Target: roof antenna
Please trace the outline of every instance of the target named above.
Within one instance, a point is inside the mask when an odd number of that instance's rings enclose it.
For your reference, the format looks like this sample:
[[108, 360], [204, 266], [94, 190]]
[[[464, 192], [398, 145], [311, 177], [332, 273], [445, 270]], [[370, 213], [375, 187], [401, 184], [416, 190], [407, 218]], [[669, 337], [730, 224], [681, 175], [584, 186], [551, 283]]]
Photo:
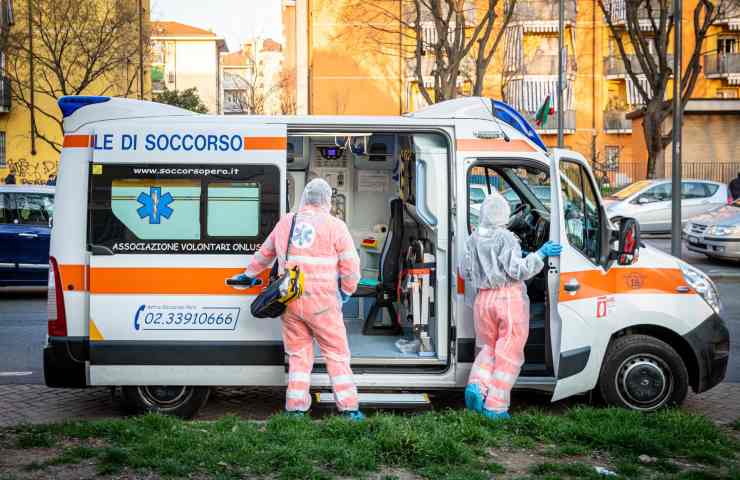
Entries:
[[496, 115], [495, 110], [494, 100], [490, 98], [490, 106], [492, 118], [499, 128], [502, 134], [504, 139], [506, 142], [510, 142], [510, 138], [505, 131]]

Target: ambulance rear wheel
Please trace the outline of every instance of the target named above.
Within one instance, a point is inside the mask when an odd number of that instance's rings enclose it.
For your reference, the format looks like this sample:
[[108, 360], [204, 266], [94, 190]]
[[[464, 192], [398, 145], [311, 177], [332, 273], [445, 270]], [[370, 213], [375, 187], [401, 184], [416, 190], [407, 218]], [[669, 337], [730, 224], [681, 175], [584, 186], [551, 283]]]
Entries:
[[687, 369], [681, 358], [671, 346], [656, 338], [645, 335], [628, 335], [615, 339], [609, 347], [605, 356], [599, 383], [600, 394], [607, 404], [640, 411], [652, 411], [666, 407], [680, 405], [686, 398], [689, 387], [689, 378]]
[[193, 386], [123, 386], [122, 391], [122, 398], [125, 407], [134, 413], [142, 413], [155, 412], [187, 419], [192, 418], [207, 402], [210, 391], [209, 387]]

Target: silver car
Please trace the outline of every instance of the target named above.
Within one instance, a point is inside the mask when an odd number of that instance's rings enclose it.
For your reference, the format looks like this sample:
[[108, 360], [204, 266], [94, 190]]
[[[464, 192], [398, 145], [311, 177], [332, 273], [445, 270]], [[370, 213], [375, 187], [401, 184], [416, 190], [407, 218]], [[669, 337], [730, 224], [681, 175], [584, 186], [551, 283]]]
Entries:
[[740, 198], [730, 204], [708, 213], [691, 219], [686, 225], [683, 231], [683, 237], [690, 251], [702, 253], [712, 258], [733, 259], [740, 259]]
[[[607, 213], [610, 217], [617, 216], [633, 217], [639, 222], [641, 231], [648, 233], [661, 233], [670, 231], [671, 223], [671, 207], [672, 191], [670, 178], [659, 180], [645, 180], [636, 182], [613, 194], [605, 199]], [[682, 223], [722, 206], [728, 204], [728, 190], [725, 184], [713, 181], [684, 179], [682, 183], [682, 199], [681, 203]]]

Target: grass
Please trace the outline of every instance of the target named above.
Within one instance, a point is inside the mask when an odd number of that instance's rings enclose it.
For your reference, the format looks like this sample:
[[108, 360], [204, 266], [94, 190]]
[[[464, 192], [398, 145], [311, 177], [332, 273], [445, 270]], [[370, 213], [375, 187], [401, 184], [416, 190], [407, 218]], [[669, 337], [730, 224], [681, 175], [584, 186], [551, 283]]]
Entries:
[[[154, 414], [124, 419], [89, 421], [16, 428], [15, 432], [19, 448], [47, 447], [60, 444], [63, 439], [76, 439], [76, 446], [64, 449], [59, 456], [44, 463], [51, 465], [70, 464], [94, 458], [100, 474], [115, 474], [124, 469], [151, 471], [169, 477], [186, 476], [194, 472], [204, 472], [223, 478], [236, 478], [246, 475], [270, 475], [280, 479], [326, 479], [342, 476], [355, 478], [377, 471], [383, 466], [402, 468], [427, 478], [442, 479], [485, 479], [505, 471], [503, 466], [490, 462], [486, 450], [500, 446], [527, 450], [537, 446], [550, 445], [557, 457], [598, 454], [612, 457], [618, 474], [633, 478], [644, 471], [675, 477], [675, 469], [668, 459], [683, 458], [711, 465], [734, 460], [740, 448], [737, 442], [705, 418], [675, 410], [646, 415], [618, 409], [599, 409], [579, 407], [557, 416], [531, 411], [518, 414], [511, 421], [496, 423], [466, 411], [432, 412], [415, 416], [374, 415], [364, 423], [354, 423], [338, 416], [316, 421], [278, 415], [261, 424], [227, 416], [215, 422], [185, 421]], [[580, 463], [562, 463], [554, 459], [551, 463], [537, 464], [529, 474], [545, 478], [603, 478], [590, 466]], [[636, 465], [636, 459], [641, 453], [656, 457], [659, 461], [647, 470]], [[105, 446], [94, 449], [87, 445], [91, 439], [100, 439]]]

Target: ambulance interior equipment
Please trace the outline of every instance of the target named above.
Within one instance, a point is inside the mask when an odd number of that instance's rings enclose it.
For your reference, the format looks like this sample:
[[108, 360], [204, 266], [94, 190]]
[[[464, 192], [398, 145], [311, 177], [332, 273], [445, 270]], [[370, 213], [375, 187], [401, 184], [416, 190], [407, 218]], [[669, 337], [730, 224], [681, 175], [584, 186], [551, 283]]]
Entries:
[[[440, 136], [430, 135], [339, 131], [288, 134], [288, 207], [294, 209], [304, 185], [313, 178], [320, 177], [326, 180], [333, 189], [332, 214], [346, 222], [354, 240], [361, 262], [361, 280], [357, 291], [343, 309], [353, 358], [436, 358], [439, 329], [449, 325], [438, 325], [435, 305], [440, 301], [447, 301], [443, 296], [437, 297], [435, 272], [437, 236], [435, 212], [426, 203], [425, 176], [418, 177], [416, 159], [447, 162], [447, 141]], [[422, 205], [417, 205], [417, 197], [424, 194]]]

